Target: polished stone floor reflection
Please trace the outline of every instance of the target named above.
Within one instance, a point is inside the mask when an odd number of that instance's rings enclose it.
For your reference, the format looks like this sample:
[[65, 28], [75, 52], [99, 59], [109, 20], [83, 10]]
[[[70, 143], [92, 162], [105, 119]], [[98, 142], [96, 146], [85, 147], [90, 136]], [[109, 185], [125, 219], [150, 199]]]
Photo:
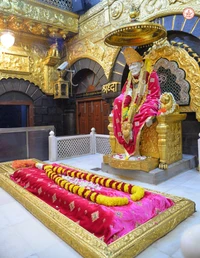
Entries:
[[[80, 258], [81, 256], [69, 246], [48, 229], [33, 216], [19, 203], [2, 189], [0, 187], [0, 258]], [[158, 185], [152, 185], [132, 180], [129, 180], [113, 175], [108, 176], [134, 184], [140, 185], [150, 189], [155, 189], [159, 191], [169, 193], [175, 195], [184, 197], [194, 201], [196, 204], [196, 212], [190, 217], [181, 223], [172, 231], [154, 243], [140, 254], [136, 257], [141, 258], [183, 258], [180, 248], [180, 240], [184, 231], [193, 225], [200, 224], [200, 193], [199, 189], [200, 185], [200, 174], [196, 169], [192, 169], [185, 172]], [[95, 154], [63, 160], [56, 163], [64, 163], [78, 168], [78, 167], [95, 173], [107, 176], [108, 174], [101, 171], [102, 154]]]

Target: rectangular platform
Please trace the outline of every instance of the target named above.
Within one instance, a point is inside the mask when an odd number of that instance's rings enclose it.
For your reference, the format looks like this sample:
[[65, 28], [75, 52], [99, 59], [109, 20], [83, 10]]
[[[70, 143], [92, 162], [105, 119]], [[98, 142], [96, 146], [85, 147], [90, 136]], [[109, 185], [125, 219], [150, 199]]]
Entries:
[[10, 162], [5, 163], [0, 163], [0, 187], [1, 187], [10, 194], [46, 226], [59, 236], [62, 239], [84, 257], [105, 258], [129, 257], [131, 258], [135, 257], [146, 248], [154, 242], [172, 230], [181, 222], [191, 215], [192, 215], [195, 210], [195, 203], [188, 199], [167, 194], [160, 193], [156, 191], [151, 192], [157, 193], [172, 199], [174, 201], [175, 205], [168, 209], [142, 225], [139, 226], [131, 232], [108, 245], [68, 218], [42, 201], [37, 197], [18, 185], [12, 181], [8, 176], [14, 172]]
[[129, 178], [146, 183], [152, 184], [156, 185], [169, 179], [177, 175], [190, 169], [196, 168], [195, 167], [195, 157], [191, 155], [188, 155], [184, 154], [182, 160], [176, 162], [168, 166], [168, 169], [165, 170], [157, 168], [152, 170], [148, 172], [140, 171], [142, 170], [119, 169], [111, 167], [107, 164], [103, 163], [101, 168], [103, 172], [107, 172], [109, 174], [119, 175], [125, 177]]

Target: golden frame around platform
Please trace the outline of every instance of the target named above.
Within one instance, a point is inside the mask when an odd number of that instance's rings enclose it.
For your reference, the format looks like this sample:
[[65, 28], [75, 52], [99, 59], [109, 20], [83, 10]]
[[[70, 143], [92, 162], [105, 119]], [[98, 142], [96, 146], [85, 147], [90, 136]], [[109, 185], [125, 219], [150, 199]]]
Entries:
[[[175, 205], [155, 217], [112, 243], [108, 245], [80, 226], [60, 213], [56, 210], [23, 188], [12, 181], [8, 176], [13, 173], [12, 162], [6, 162], [4, 163], [0, 163], [0, 186], [11, 195], [47, 227], [51, 230], [84, 257], [97, 258], [103, 258], [136, 257], [141, 252], [154, 242], [172, 230], [181, 222], [191, 215], [192, 215], [195, 210], [195, 203], [190, 200], [184, 198], [162, 193], [160, 194], [172, 199], [175, 203]], [[152, 192], [160, 193], [161, 192], [153, 191]]]

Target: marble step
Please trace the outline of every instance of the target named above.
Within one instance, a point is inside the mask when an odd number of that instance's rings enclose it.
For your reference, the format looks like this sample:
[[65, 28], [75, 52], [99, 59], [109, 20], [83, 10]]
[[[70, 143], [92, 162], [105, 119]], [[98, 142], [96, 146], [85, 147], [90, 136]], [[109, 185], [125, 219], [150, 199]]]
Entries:
[[102, 163], [101, 168], [102, 171], [111, 174], [122, 176], [125, 178], [129, 178], [146, 183], [152, 184], [156, 185], [169, 179], [176, 176], [177, 175], [186, 171], [192, 169], [196, 167], [195, 160], [195, 156], [191, 155], [183, 154], [183, 156], [182, 160], [176, 162], [168, 166], [168, 169], [164, 170], [157, 168], [152, 170], [148, 172], [146, 172], [138, 170], [129, 170], [113, 168], [106, 164]]

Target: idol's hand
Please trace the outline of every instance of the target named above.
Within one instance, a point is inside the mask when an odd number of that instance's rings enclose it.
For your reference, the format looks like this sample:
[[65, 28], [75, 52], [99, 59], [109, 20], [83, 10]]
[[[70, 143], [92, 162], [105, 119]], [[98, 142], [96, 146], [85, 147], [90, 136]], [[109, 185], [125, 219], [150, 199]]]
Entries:
[[153, 121], [153, 117], [148, 117], [150, 118], [147, 118], [146, 122], [146, 126], [149, 127], [152, 125]]

